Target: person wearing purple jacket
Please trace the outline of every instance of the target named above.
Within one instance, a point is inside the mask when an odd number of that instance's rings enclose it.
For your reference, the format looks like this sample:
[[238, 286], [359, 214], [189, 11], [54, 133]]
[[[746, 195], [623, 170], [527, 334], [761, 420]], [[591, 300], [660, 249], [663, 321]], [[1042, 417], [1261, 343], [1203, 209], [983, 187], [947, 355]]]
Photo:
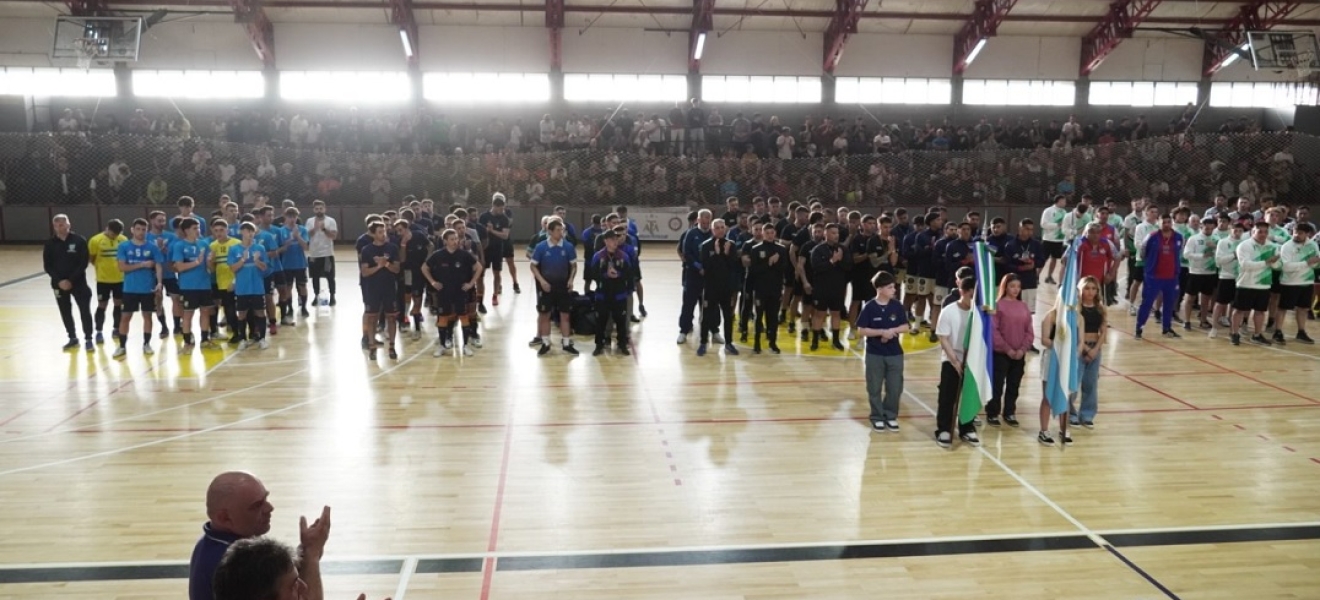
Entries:
[[1022, 283], [1017, 275], [1010, 273], [1003, 277], [999, 286], [997, 308], [992, 318], [993, 369], [992, 398], [986, 407], [987, 424], [999, 427], [1001, 413], [1004, 422], [1017, 428], [1019, 424], [1015, 417], [1016, 406], [1020, 385], [1025, 369], [1025, 355], [1033, 348], [1034, 336], [1032, 314], [1026, 303], [1021, 299]]

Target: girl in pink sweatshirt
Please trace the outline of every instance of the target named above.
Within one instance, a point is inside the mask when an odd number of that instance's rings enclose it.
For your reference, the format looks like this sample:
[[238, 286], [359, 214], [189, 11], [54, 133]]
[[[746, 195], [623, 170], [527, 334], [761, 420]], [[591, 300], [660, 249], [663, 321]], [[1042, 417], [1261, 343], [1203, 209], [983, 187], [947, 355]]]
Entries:
[[1020, 424], [1015, 417], [1017, 399], [1025, 367], [1025, 355], [1033, 347], [1034, 337], [1032, 314], [1026, 303], [1021, 300], [1022, 285], [1017, 276], [1010, 273], [1003, 277], [999, 286], [997, 309], [993, 316], [993, 347], [994, 355], [992, 400], [986, 405], [987, 424], [999, 427], [1001, 413], [1004, 421], [1015, 428]]

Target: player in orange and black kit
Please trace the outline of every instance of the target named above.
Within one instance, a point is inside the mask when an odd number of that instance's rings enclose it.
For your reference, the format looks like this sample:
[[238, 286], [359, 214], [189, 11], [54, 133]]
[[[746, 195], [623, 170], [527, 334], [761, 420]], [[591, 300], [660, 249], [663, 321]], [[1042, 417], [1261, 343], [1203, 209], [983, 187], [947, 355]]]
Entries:
[[[453, 336], [452, 325], [457, 320], [464, 328], [466, 342], [473, 340], [465, 333], [470, 325], [473, 312], [476, 286], [482, 275], [483, 268], [475, 255], [461, 248], [458, 233], [452, 229], [446, 229], [440, 235], [443, 246], [432, 253], [420, 268], [421, 274], [429, 284], [434, 293], [439, 338], [433, 356], [441, 357], [445, 350], [453, 347]], [[464, 343], [463, 352], [465, 356], [473, 356], [472, 343]]]

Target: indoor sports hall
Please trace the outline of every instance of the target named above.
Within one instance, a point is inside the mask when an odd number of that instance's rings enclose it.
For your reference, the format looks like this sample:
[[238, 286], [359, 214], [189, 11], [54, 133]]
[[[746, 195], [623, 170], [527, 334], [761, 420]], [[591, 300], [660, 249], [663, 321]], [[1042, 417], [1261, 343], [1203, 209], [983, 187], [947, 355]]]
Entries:
[[[1317, 263], [1287, 249], [1315, 247], [1308, 205], [1320, 201], [1320, 0], [585, 0], [438, 2], [415, 0], [0, 0], [0, 599], [204, 599], [194, 547], [219, 542], [217, 580], [258, 581], [232, 556], [267, 538], [295, 548], [330, 530], [315, 578], [305, 553], [297, 564], [312, 589], [287, 588], [224, 598], [532, 600], [972, 598], [1294, 599], [1320, 596], [1320, 349], [1307, 343]], [[1016, 414], [977, 412], [974, 435], [940, 443], [937, 418], [955, 354], [958, 408], [991, 368], [950, 314], [997, 326], [1009, 300], [1027, 307]], [[1289, 267], [1278, 268], [1266, 325], [1235, 322], [1246, 259], [1234, 237], [1226, 264], [1212, 250], [1192, 257], [1187, 305], [1155, 299], [1170, 242], [1132, 243], [1145, 225], [1152, 241], [1268, 235]], [[1061, 426], [1052, 398], [1068, 399], [1065, 349], [1095, 348], [1097, 411]], [[868, 390], [873, 342], [902, 355], [896, 415], [877, 418]], [[955, 275], [966, 256], [907, 247], [917, 219], [951, 225], [946, 245], [996, 253], [992, 268]], [[213, 482], [232, 474], [260, 494], [244, 508], [269, 518], [268, 531], [217, 530], [237, 492]], [[1082, 291], [1091, 220], [1113, 254], [1094, 297]], [[902, 334], [867, 334], [871, 303], [902, 303]], [[268, 301], [242, 291], [248, 266], [268, 273], [279, 260], [284, 274]], [[931, 267], [935, 299], [971, 280], [979, 290], [940, 310], [917, 264]], [[451, 241], [481, 286], [447, 284]], [[833, 306], [834, 270], [845, 275], [862, 315]], [[993, 301], [1005, 269], [1034, 294]], [[1072, 227], [1045, 265], [1029, 249]], [[200, 306], [185, 286], [188, 269], [210, 281]], [[874, 273], [897, 275], [892, 301], [875, 289]], [[229, 313], [221, 270], [233, 277], [239, 311]], [[594, 336], [614, 309], [627, 330]], [[740, 331], [763, 316], [776, 337]], [[145, 266], [128, 248], [161, 252]], [[1028, 249], [1020, 261], [995, 236]], [[1150, 247], [1151, 267], [1126, 260]], [[436, 326], [462, 313], [464, 327]], [[763, 261], [781, 250], [788, 266]]]

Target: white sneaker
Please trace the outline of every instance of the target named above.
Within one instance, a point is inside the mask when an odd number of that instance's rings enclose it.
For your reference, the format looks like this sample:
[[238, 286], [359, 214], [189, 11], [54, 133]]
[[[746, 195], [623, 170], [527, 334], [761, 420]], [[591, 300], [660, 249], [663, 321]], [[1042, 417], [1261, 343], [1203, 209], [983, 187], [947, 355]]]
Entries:
[[1208, 339], [1216, 339], [1218, 336], [1218, 331], [1216, 327], [1212, 327], [1208, 333]]
[[476, 348], [480, 349], [484, 347], [484, 344], [479, 336], [475, 336], [468, 339], [468, 344]]
[[144, 344], [143, 349], [143, 354], [149, 356], [154, 354], [154, 351], [150, 344]]
[[900, 430], [900, 424], [895, 420], [889, 420], [884, 423], [889, 431], [896, 431]]
[[858, 339], [857, 330], [854, 328], [850, 328], [848, 335], [848, 340], [854, 340]]
[[259, 340], [258, 344], [259, 348], [264, 350], [269, 349], [270, 345], [268, 338], [263, 337]]
[[1128, 312], [1129, 316], [1136, 316], [1137, 314], [1137, 309], [1135, 305], [1129, 304]]
[[688, 335], [684, 333], [679, 333], [677, 339], [676, 343], [681, 345], [686, 343]]
[[444, 350], [449, 350], [453, 348], [453, 342], [452, 338], [446, 339], [443, 345]]
[[464, 345], [462, 352], [463, 356], [468, 357], [474, 356], [475, 353], [471, 346], [472, 345]]
[[295, 326], [295, 322], [292, 315], [286, 315], [281, 321], [281, 325], [286, 326]]
[[126, 349], [124, 346], [120, 346], [113, 352], [112, 358], [118, 359], [126, 356]]
[[440, 345], [436, 345], [433, 351], [432, 356], [438, 358], [443, 357], [445, 353], [444, 347]]
[[980, 446], [981, 442], [977, 433], [974, 431], [966, 434], [960, 435], [960, 439], [973, 446]]
[[952, 444], [951, 443], [951, 434], [948, 432], [939, 432], [936, 436], [936, 442], [940, 447], [945, 448], [950, 448]]
[[411, 334], [411, 339], [414, 341], [418, 341], [421, 337], [421, 331], [417, 329], [414, 329]]
[[719, 333], [714, 333], [712, 336], [712, 342], [717, 345], [721, 345], [725, 344], [724, 338]]
[[251, 346], [251, 341], [247, 339], [240, 340], [239, 350], [245, 350]]

